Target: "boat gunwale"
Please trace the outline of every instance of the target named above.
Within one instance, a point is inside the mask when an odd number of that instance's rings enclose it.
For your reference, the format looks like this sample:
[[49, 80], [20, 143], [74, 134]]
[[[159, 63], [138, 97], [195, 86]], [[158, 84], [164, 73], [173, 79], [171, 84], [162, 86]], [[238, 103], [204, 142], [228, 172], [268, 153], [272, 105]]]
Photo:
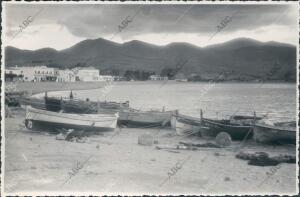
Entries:
[[171, 116], [173, 111], [168, 111], [164, 112], [158, 111], [131, 111], [123, 110], [119, 112], [122, 113], [126, 113], [135, 114], [133, 115], [138, 114], [145, 114], [149, 115], [147, 114], [156, 115], [169, 115]]
[[220, 126], [228, 127], [233, 128], [242, 128], [247, 129], [245, 128], [249, 129], [253, 127], [255, 125], [239, 125], [227, 124], [219, 123], [215, 121], [210, 119], [202, 118], [202, 121], [212, 124]]
[[277, 126], [267, 125], [258, 123], [258, 124], [253, 125], [254, 127], [258, 127], [268, 129], [279, 131], [290, 132], [296, 132], [296, 127], [295, 130], [292, 130], [292, 128], [290, 129]]
[[[55, 112], [29, 107], [26, 109], [26, 113], [34, 113], [46, 115], [50, 116], [54, 116], [63, 118], [76, 120], [87, 121], [93, 121], [100, 122], [113, 121], [119, 117], [118, 113], [113, 114], [79, 114], [63, 113]], [[101, 121], [97, 120], [93, 120], [96, 118], [106, 118], [106, 119]]]

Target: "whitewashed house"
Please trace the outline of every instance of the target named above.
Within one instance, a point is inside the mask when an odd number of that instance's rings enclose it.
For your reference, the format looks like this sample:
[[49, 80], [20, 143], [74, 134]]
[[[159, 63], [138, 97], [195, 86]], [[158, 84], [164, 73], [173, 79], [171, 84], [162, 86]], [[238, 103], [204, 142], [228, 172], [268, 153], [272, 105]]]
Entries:
[[154, 81], [159, 80], [168, 80], [168, 77], [167, 76], [163, 77], [162, 77], [158, 75], [152, 75], [148, 78], [151, 80], [156, 80]]
[[98, 80], [103, 81], [114, 81], [114, 77], [109, 75], [100, 75], [99, 77], [101, 78]]
[[59, 73], [57, 77], [57, 80], [55, 81], [60, 82], [75, 82], [75, 75], [74, 71], [69, 69], [64, 69], [66, 70], [59, 70], [58, 73]]
[[99, 72], [100, 74], [99, 70], [92, 67], [88, 67], [84, 68], [78, 68], [74, 69], [75, 71], [75, 77], [76, 81], [100, 81], [100, 77]]
[[5, 69], [5, 73], [7, 73], [19, 75], [23, 75], [23, 80], [26, 81], [55, 81], [58, 75], [58, 69], [56, 68], [51, 68], [44, 66], [26, 67], [20, 67], [16, 66], [14, 67], [9, 67]]
[[[40, 66], [36, 67], [32, 67], [34, 68], [34, 81], [56, 81], [59, 74], [59, 69], [57, 68], [52, 68], [44, 66]], [[25, 78], [25, 75], [24, 76]]]

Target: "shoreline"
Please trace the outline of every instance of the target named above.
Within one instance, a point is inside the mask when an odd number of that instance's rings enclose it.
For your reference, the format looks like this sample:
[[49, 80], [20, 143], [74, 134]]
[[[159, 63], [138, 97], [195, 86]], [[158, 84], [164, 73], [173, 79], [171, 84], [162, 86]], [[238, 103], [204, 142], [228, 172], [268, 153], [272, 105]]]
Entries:
[[[173, 152], [155, 149], [156, 145], [144, 146], [138, 144], [138, 136], [145, 134], [152, 135], [159, 145], [176, 145], [180, 141], [195, 143], [214, 142], [200, 137], [194, 136], [184, 138], [176, 135], [175, 131], [168, 129], [160, 129], [150, 128], [146, 129], [136, 128], [124, 128], [89, 136], [84, 143], [71, 142], [63, 140], [56, 140], [56, 136], [42, 131], [34, 132], [20, 126], [24, 119], [25, 111], [16, 110], [13, 118], [5, 118], [5, 150], [4, 191], [14, 195], [32, 191], [41, 193], [54, 192], [59, 188], [60, 193], [73, 191], [84, 192], [92, 191], [109, 194], [113, 192], [121, 194], [128, 194], [137, 193], [162, 195], [167, 192], [176, 195], [181, 193], [194, 194], [214, 194], [223, 193], [235, 195], [242, 193], [254, 194], [253, 192], [268, 194], [280, 193], [285, 194], [297, 193], [296, 172], [297, 168], [296, 164], [282, 163], [279, 169], [268, 179], [268, 175], [274, 167], [270, 166], [263, 167], [247, 165], [247, 161], [238, 159], [234, 156], [238, 153], [226, 148], [203, 148], [199, 150], [181, 150]], [[281, 154], [297, 155], [296, 146], [273, 146], [261, 144], [257, 145], [248, 141], [241, 151], [252, 152], [264, 151], [273, 156]], [[77, 162], [85, 164], [65, 185], [61, 186], [68, 178]], [[169, 175], [170, 169], [187, 158], [189, 158], [170, 179]], [[233, 141], [229, 148], [240, 147], [240, 141]], [[84, 163], [87, 158], [90, 158], [88, 162]], [[78, 188], [85, 188], [84, 191]]]
[[5, 82], [5, 87], [12, 86], [14, 86], [15, 90], [18, 91], [22, 91], [27, 92], [33, 94], [37, 94], [45, 92], [61, 91], [82, 90], [96, 89], [103, 88], [107, 82], [101, 82], [103, 81], [99, 82], [16, 82], [18, 83], [10, 82]]
[[104, 87], [107, 85], [112, 85], [116, 84], [120, 85], [143, 84], [155, 84], [153, 85], [161, 84], [162, 86], [168, 84], [177, 84], [175, 85], [182, 84], [240, 84], [263, 85], [278, 84], [297, 85], [293, 82], [283, 82], [279, 81], [275, 82], [255, 82], [221, 81], [195, 81], [179, 82], [175, 80], [157, 81], [153, 81], [147, 80], [149, 81], [115, 81], [109, 82], [105, 81], [95, 82], [5, 82], [4, 87], [8, 89], [11, 85], [12, 91], [22, 92], [26, 92], [32, 94], [37, 94], [45, 92], [50, 92], [69, 91], [73, 90], [75, 91], [80, 90], [84, 90], [99, 89]]

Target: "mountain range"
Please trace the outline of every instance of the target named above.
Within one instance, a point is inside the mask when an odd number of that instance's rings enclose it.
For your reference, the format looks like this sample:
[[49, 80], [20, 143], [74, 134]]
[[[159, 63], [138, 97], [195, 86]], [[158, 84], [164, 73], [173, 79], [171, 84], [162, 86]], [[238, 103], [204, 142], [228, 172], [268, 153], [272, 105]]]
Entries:
[[[99, 38], [97, 39], [88, 39], [80, 42], [69, 48], [60, 51], [50, 48], [45, 48], [37, 50], [22, 50], [8, 45], [5, 49], [5, 65], [8, 67], [17, 65], [21, 66], [38, 65], [45, 65], [53, 67], [68, 68], [76, 66], [92, 66], [103, 71], [109, 71], [116, 70], [122, 74], [127, 70], [136, 70], [154, 72], [159, 75], [165, 69], [173, 69], [186, 76], [193, 76], [197, 75], [203, 78], [212, 78], [224, 72], [227, 80], [251, 79], [296, 81], [296, 47], [292, 45], [272, 41], [270, 42], [261, 42], [253, 39], [245, 38], [238, 38], [227, 42], [204, 47], [200, 47], [186, 43], [173, 43], [163, 46], [159, 46], [135, 40], [121, 44]], [[175, 70], [184, 63], [180, 70]]]

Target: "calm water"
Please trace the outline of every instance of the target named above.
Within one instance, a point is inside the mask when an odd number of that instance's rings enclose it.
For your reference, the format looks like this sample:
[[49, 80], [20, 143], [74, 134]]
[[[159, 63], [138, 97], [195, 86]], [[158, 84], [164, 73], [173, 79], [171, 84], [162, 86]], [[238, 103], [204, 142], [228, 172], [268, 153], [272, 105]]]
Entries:
[[[131, 107], [143, 110], [157, 109], [161, 110], [164, 105], [166, 110], [172, 110], [179, 109], [180, 113], [199, 117], [200, 109], [203, 109], [205, 117], [221, 118], [235, 114], [253, 115], [254, 110], [259, 115], [268, 113], [269, 120], [274, 121], [283, 121], [296, 120], [296, 84], [265, 84], [233, 83], [193, 83], [167, 82], [114, 82], [100, 89], [94, 90], [73, 91], [75, 96], [81, 98], [89, 98], [90, 100], [111, 101], [117, 101], [122, 102], [129, 101]], [[59, 92], [60, 95], [66, 96], [66, 92]]]

